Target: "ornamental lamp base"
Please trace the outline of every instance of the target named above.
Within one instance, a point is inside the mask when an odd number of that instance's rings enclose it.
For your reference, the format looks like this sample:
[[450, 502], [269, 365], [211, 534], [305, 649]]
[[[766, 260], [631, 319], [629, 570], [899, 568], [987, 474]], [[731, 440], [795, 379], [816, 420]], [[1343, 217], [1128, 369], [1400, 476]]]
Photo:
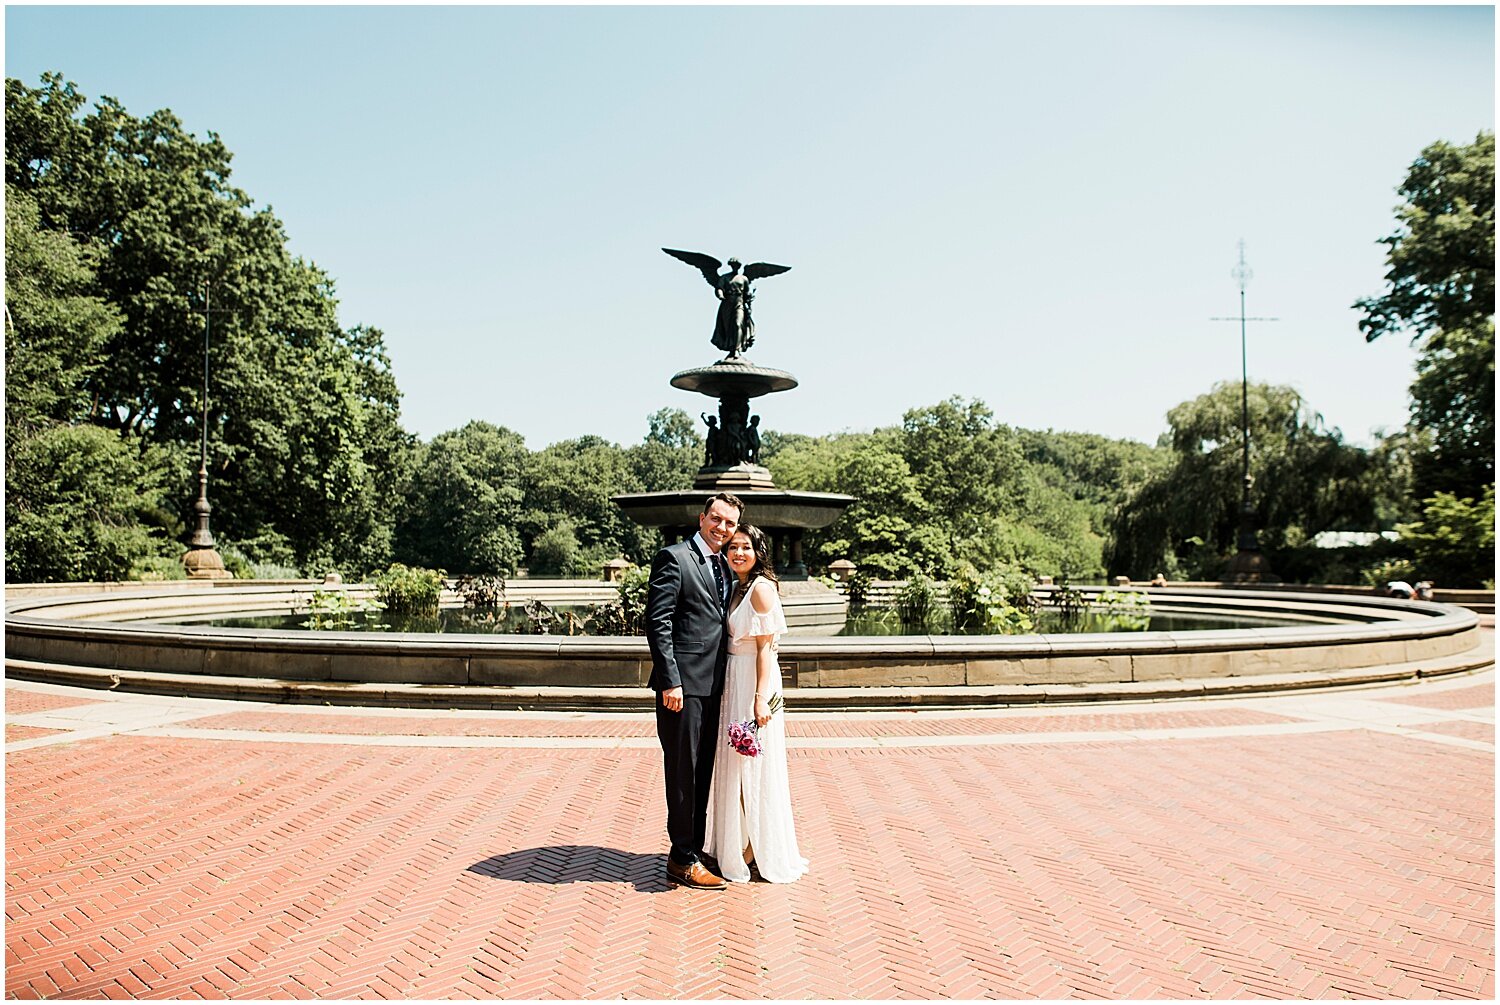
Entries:
[[211, 547], [191, 547], [182, 557], [182, 563], [189, 579], [232, 579], [233, 575], [225, 567], [221, 556]]
[[1281, 578], [1272, 573], [1269, 563], [1263, 553], [1258, 550], [1241, 549], [1231, 559], [1225, 578], [1225, 582], [1277, 584], [1281, 582]]

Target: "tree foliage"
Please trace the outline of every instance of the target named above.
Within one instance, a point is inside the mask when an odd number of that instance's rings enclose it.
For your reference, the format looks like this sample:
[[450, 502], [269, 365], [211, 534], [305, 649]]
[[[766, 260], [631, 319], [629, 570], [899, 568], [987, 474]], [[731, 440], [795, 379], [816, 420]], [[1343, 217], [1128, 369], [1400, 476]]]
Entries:
[[1408, 333], [1419, 347], [1416, 379], [1412, 385], [1412, 425], [1431, 436], [1431, 450], [1415, 458], [1416, 492], [1424, 499], [1441, 490], [1473, 498], [1494, 481], [1494, 307], [1495, 169], [1494, 134], [1485, 132], [1467, 146], [1438, 141], [1421, 152], [1398, 191], [1405, 201], [1397, 210], [1398, 231], [1380, 241], [1388, 247], [1387, 292], [1355, 303], [1365, 313], [1360, 325], [1368, 341], [1393, 332]]
[[6, 574], [13, 582], [120, 578], [170, 548], [170, 535], [182, 527], [169, 510], [168, 488], [186, 473], [186, 457], [104, 429], [71, 421], [88, 407], [83, 385], [98, 364], [101, 349], [119, 330], [120, 318], [113, 306], [93, 293], [97, 250], [68, 234], [42, 229], [36, 203], [27, 194], [8, 186], [6, 208]]
[[1388, 246], [1387, 293], [1356, 302], [1366, 316], [1359, 324], [1368, 341], [1390, 332], [1408, 332], [1418, 335], [1471, 329], [1494, 313], [1495, 159], [1494, 133], [1481, 132], [1472, 144], [1456, 146], [1440, 140], [1426, 148], [1412, 165], [1399, 193], [1406, 201], [1396, 209], [1399, 230], [1379, 242]]
[[[229, 183], [231, 154], [216, 134], [199, 141], [166, 109], [138, 119], [108, 96], [87, 112], [84, 97], [58, 74], [46, 74], [35, 90], [12, 78], [6, 81], [7, 232], [21, 237], [17, 256], [7, 255], [7, 303], [19, 333], [7, 348], [7, 396], [19, 404], [6, 415], [12, 436], [38, 418], [106, 427], [129, 440], [170, 450], [193, 448], [202, 434], [205, 319], [211, 325], [208, 430], [214, 529], [221, 542], [279, 540], [308, 568], [333, 565], [365, 571], [389, 560], [392, 506], [411, 439], [398, 425], [399, 396], [378, 329], [339, 329], [332, 280], [314, 265], [289, 254], [281, 221]], [[190, 516], [196, 487], [189, 471], [166, 493], [184, 521]], [[42, 374], [42, 392], [29, 395], [18, 376]], [[39, 297], [54, 308], [51, 319], [31, 306]]]
[[1486, 486], [1479, 499], [1459, 498], [1450, 493], [1440, 492], [1425, 502], [1421, 519], [1398, 527], [1402, 548], [1419, 576], [1450, 587], [1493, 587], [1495, 535], [1495, 486]]
[[[1242, 483], [1241, 389], [1238, 382], [1220, 382], [1212, 391], [1168, 411], [1170, 464], [1142, 484], [1117, 513], [1110, 572], [1144, 579], [1160, 571], [1174, 578], [1217, 579], [1236, 547]], [[1276, 570], [1285, 577], [1318, 532], [1334, 529], [1376, 529], [1377, 498], [1384, 480], [1367, 451], [1344, 444], [1338, 429], [1328, 429], [1293, 388], [1253, 383], [1248, 388], [1252, 498], [1261, 547]]]
[[6, 577], [15, 582], [125, 580], [134, 568], [170, 548], [169, 531], [182, 528], [165, 511], [171, 487], [186, 467], [163, 448], [146, 445], [145, 452], [121, 434], [97, 426], [54, 424], [19, 440], [7, 461], [5, 559]]
[[[1116, 491], [1106, 474], [1102, 486], [1083, 483], [1045, 460], [1030, 460], [1026, 450], [1065, 452], [1062, 437], [1077, 435], [1026, 432], [995, 424], [991, 410], [981, 401], [954, 398], [906, 412], [901, 426], [825, 437], [767, 434], [767, 463], [780, 486], [804, 490], [845, 492], [859, 498], [831, 528], [807, 535], [806, 554], [817, 565], [845, 557], [876, 578], [903, 578], [920, 572], [947, 579], [967, 568], [986, 570], [1021, 568], [1037, 573], [1087, 580], [1103, 575], [1104, 509], [1090, 499]], [[1100, 439], [1094, 447], [1101, 453], [1152, 449]], [[1107, 461], [1103, 467], [1118, 472], [1127, 465]]]
[[396, 554], [412, 565], [441, 568], [453, 574], [511, 575], [521, 562], [523, 551], [519, 528], [523, 509], [525, 473], [529, 455], [519, 433], [476, 420], [457, 430], [440, 434], [419, 451], [396, 529]]
[[41, 229], [37, 202], [20, 190], [7, 185], [5, 230], [6, 318], [6, 430], [11, 437], [24, 437], [40, 430], [46, 423], [66, 421], [88, 410], [85, 383], [98, 366], [103, 347], [118, 335], [121, 325], [118, 310], [94, 293], [97, 248], [78, 243], [69, 233]]

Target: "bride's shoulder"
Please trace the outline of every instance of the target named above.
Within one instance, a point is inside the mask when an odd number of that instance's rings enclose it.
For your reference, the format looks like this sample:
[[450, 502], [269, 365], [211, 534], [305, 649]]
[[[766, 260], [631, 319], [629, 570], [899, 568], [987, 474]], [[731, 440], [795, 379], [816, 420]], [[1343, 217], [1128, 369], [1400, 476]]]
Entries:
[[770, 580], [760, 577], [752, 586], [750, 592], [751, 604], [758, 613], [767, 614], [779, 605], [778, 591], [775, 584]]

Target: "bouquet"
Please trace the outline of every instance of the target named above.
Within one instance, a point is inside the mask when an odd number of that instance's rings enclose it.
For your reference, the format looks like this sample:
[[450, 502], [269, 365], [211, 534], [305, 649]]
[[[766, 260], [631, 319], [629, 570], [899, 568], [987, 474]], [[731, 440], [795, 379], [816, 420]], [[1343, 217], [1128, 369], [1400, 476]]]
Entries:
[[[733, 723], [728, 727], [728, 745], [745, 757], [755, 757], [761, 753], [761, 748], [757, 737], [759, 726], [753, 717], [744, 721]], [[768, 703], [772, 716], [784, 706], [781, 693], [774, 694]]]

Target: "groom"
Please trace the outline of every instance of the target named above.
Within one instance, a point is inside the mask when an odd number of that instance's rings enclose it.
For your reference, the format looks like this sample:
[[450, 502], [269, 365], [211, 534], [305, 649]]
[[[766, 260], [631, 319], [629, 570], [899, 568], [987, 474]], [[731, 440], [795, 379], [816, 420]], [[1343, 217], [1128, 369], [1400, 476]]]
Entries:
[[667, 863], [667, 879], [695, 889], [724, 889], [727, 883], [701, 861], [726, 665], [725, 612], [733, 578], [720, 552], [733, 535], [745, 506], [731, 493], [719, 493], [708, 500], [699, 518], [699, 530], [689, 540], [665, 547], [656, 556], [651, 569], [646, 615], [646, 632], [652, 657], [651, 687], [656, 693], [657, 734], [663, 751], [668, 831], [671, 846]]

